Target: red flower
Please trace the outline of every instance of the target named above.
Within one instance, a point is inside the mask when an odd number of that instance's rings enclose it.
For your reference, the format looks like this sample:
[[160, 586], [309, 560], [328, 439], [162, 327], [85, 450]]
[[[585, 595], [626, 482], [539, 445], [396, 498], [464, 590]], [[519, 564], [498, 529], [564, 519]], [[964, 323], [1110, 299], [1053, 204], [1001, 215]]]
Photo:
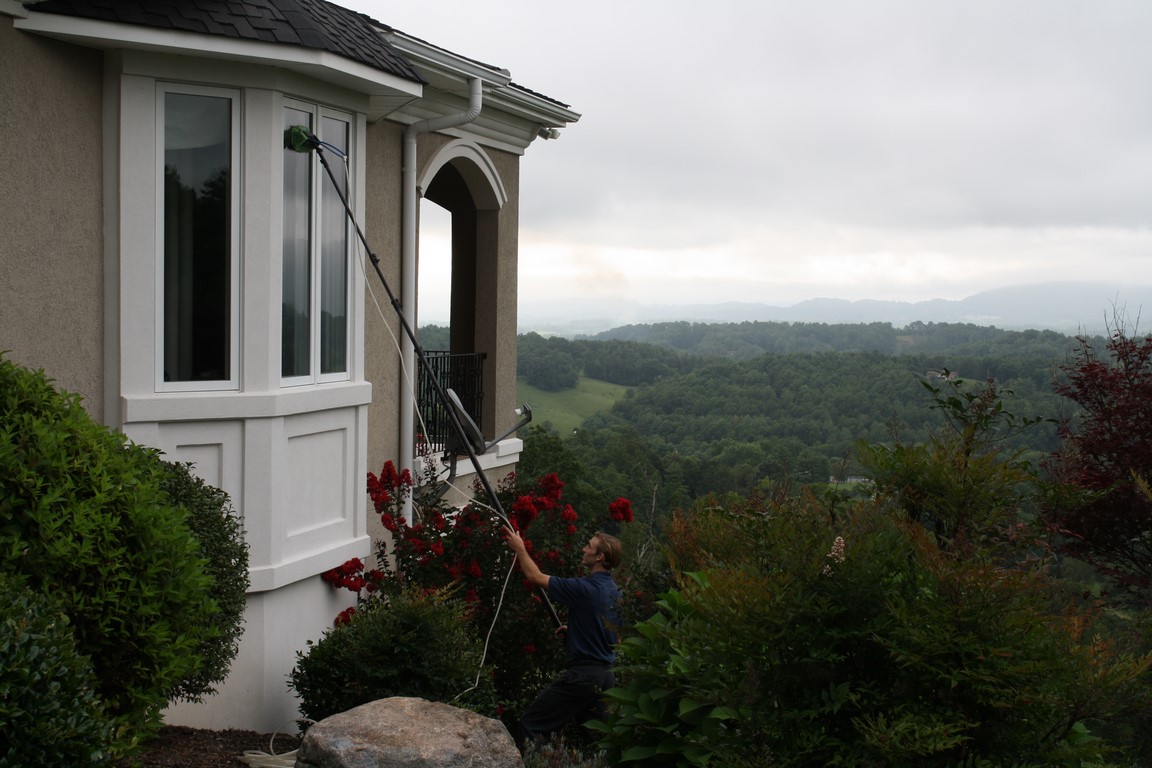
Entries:
[[577, 532], [577, 528], [573, 525], [569, 525], [565, 532], [568, 535], [575, 535]]
[[368, 472], [368, 491], [369, 495], [372, 500], [376, 510], [378, 511], [385, 505], [391, 502], [392, 498], [388, 491], [382, 486], [379, 480], [373, 473]]
[[444, 548], [442, 542], [438, 539], [434, 540], [430, 546], [431, 551], [437, 556], [443, 556], [444, 552]]
[[538, 484], [544, 496], [554, 503], [559, 501], [565, 484], [559, 477], [557, 473], [553, 472], [540, 478]]
[[344, 610], [338, 615], [334, 621], [334, 625], [338, 626], [342, 624], [346, 624], [350, 622], [352, 618], [357, 612], [355, 607], [349, 607]]
[[536, 648], [534, 644], [529, 643], [523, 646], [523, 652], [527, 654], [532, 654], [536, 653]]
[[618, 497], [615, 501], [609, 504], [609, 512], [612, 519], [621, 522], [632, 522], [634, 518], [630, 500], [623, 497]]
[[529, 495], [523, 495], [518, 497], [511, 507], [516, 528], [519, 530], [525, 529], [529, 523], [537, 518], [539, 514], [539, 510], [536, 499]]
[[467, 573], [470, 577], [479, 578], [483, 576], [483, 572], [476, 560], [472, 560], [467, 567]]
[[398, 474], [394, 464], [390, 459], [384, 463], [381, 471], [380, 480], [381, 486], [390, 491], [399, 488], [411, 486], [412, 482], [409, 470], [405, 469]]
[[578, 518], [578, 516], [571, 504], [566, 504], [561, 514], [561, 520], [568, 522], [575, 522]]

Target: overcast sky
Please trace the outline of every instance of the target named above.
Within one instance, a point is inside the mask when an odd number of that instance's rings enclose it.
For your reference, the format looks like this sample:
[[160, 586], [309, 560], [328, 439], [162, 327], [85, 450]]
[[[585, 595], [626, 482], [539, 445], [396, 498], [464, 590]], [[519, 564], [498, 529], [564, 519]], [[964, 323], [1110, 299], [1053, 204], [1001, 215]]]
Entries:
[[[510, 70], [514, 81], [567, 104], [583, 116], [556, 141], [534, 141], [522, 163], [520, 239], [520, 302], [609, 298], [657, 305], [747, 300], [785, 306], [812, 297], [899, 299], [961, 298], [986, 289], [1021, 283], [1090, 279], [1123, 285], [1152, 283], [1152, 8], [1148, 0], [745, 0], [588, 0], [578, 3], [438, 0], [434, 3], [337, 0], [394, 27], [462, 55]], [[423, 297], [422, 321], [432, 319], [434, 298]]]

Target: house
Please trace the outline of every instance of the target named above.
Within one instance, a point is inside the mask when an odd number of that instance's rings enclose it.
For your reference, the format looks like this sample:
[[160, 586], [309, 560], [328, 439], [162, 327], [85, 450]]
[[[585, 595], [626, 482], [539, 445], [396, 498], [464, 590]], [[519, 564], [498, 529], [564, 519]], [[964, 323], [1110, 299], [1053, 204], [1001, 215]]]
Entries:
[[[168, 722], [196, 726], [278, 730], [299, 714], [286, 682], [298, 652], [324, 631], [349, 600], [322, 583], [318, 575], [354, 556], [367, 556], [375, 529], [364, 492], [366, 472], [391, 459], [411, 467], [418, 432], [416, 357], [399, 318], [415, 323], [419, 207], [434, 202], [450, 211], [452, 224], [452, 301], [450, 382], [462, 376], [453, 359], [469, 363], [473, 416], [489, 440], [514, 425], [519, 160], [533, 141], [552, 138], [580, 116], [564, 104], [512, 83], [507, 71], [466, 58], [324, 0], [0, 0], [0, 132], [8, 146], [0, 186], [0, 346], [23, 365], [44, 369], [62, 388], [81, 393], [93, 417], [179, 460], [195, 461], [198, 474], [231, 494], [250, 546], [251, 582], [243, 641], [229, 678], [206, 704], [179, 704], [166, 712]], [[521, 442], [508, 437], [482, 457], [485, 470], [503, 476], [517, 460]], [[286, 131], [298, 126], [322, 143], [320, 152], [285, 148]], [[355, 216], [345, 217], [342, 194]]]

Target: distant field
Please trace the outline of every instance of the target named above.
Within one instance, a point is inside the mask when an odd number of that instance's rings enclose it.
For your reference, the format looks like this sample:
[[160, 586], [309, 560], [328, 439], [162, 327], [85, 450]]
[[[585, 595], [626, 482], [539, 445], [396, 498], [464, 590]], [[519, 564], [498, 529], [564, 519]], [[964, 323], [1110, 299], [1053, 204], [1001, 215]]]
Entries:
[[615, 401], [623, 397], [627, 387], [598, 380], [580, 377], [575, 389], [568, 389], [558, 392], [548, 392], [526, 384], [522, 378], [517, 381], [517, 403], [528, 402], [532, 408], [534, 425], [550, 422], [553, 429], [562, 437], [570, 435], [583, 419], [597, 412], [609, 409]]

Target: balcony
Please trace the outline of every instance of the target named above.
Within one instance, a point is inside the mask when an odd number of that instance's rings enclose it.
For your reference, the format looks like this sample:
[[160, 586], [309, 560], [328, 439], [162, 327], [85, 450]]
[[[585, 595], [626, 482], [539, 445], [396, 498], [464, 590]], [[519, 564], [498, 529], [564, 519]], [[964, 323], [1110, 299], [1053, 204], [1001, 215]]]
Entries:
[[[486, 353], [455, 354], [443, 351], [425, 351], [424, 355], [435, 378], [444, 389], [452, 389], [459, 398], [465, 410], [476, 424], [481, 425], [483, 414], [483, 369]], [[421, 365], [417, 383], [417, 399], [419, 410], [424, 420], [423, 426], [417, 426], [418, 430], [426, 430], [426, 439], [433, 453], [443, 450], [452, 428], [450, 416], [444, 404], [437, 395], [435, 387], [429, 379], [429, 372]]]

